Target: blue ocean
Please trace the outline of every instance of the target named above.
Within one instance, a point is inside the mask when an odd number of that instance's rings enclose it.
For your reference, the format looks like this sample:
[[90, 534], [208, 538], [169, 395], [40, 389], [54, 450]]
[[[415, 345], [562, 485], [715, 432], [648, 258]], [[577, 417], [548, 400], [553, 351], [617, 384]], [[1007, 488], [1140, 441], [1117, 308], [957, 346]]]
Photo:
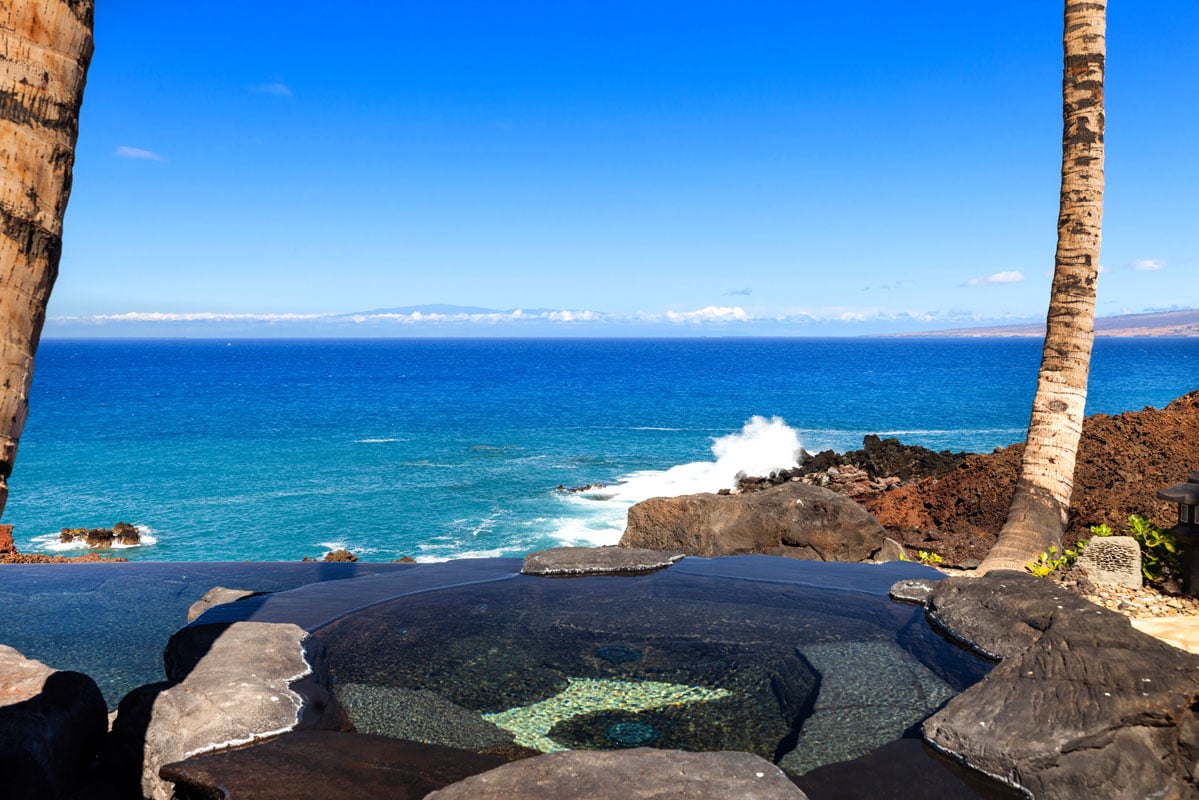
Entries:
[[[23, 552], [62, 553], [58, 529], [131, 522], [143, 530], [143, 544], [111, 553], [134, 560], [179, 561], [299, 560], [343, 547], [370, 561], [520, 554], [558, 544], [609, 544], [618, 541], [628, 506], [642, 498], [732, 487], [738, 473], [763, 473], [793, 465], [800, 450], [853, 449], [871, 432], [934, 448], [982, 452], [1023, 439], [1035, 383], [1041, 342], [1033, 339], [917, 339], [393, 340], [46, 340], [40, 346], [30, 413], [3, 514]], [[1088, 413], [1114, 413], [1164, 404], [1199, 385], [1199, 340], [1182, 338], [1098, 339], [1093, 358]], [[584, 492], [557, 489], [597, 484]]]

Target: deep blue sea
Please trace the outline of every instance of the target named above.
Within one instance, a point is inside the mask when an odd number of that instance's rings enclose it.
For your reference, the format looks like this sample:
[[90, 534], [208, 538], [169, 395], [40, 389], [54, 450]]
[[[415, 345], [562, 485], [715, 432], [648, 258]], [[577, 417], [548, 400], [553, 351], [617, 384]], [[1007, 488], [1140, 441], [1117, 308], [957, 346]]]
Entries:
[[[810, 451], [859, 448], [864, 434], [875, 433], [938, 449], [985, 451], [1023, 439], [1036, 379], [1040, 342], [1032, 339], [890, 339], [488, 340], [116, 340], [44, 341], [39, 350], [31, 409], [3, 515], [24, 552], [56, 552], [59, 528], [109, 526], [122, 519], [142, 527], [147, 543], [112, 553], [137, 560], [296, 560], [345, 546], [366, 560], [519, 554], [560, 543], [615, 543], [622, 530], [628, 505], [647, 496], [731, 487], [738, 471], [763, 472], [793, 464], [800, 446]], [[1098, 339], [1092, 365], [1088, 413], [1112, 413], [1164, 404], [1199, 386], [1199, 339]], [[555, 489], [596, 483], [607, 487], [573, 495]]]

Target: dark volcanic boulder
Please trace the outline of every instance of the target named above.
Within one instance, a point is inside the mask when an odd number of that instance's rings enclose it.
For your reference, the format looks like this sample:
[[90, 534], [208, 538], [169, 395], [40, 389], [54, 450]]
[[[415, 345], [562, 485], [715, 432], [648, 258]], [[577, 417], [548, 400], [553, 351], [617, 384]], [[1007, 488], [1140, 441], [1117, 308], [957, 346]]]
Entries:
[[803, 800], [807, 796], [792, 783], [780, 769], [760, 757], [740, 752], [714, 752], [700, 753], [639, 748], [620, 752], [567, 751], [514, 762], [475, 776], [428, 795], [429, 800], [565, 800], [569, 798], [587, 798], [591, 800], [635, 800], [639, 798], [658, 800], [729, 800], [733, 798], [752, 798], [756, 800]]
[[291, 800], [317, 796], [325, 800], [418, 800], [430, 792], [505, 763], [502, 759], [437, 745], [391, 739], [377, 736], [320, 731], [293, 732], [251, 747], [194, 757], [162, 767], [161, 778], [174, 783], [176, 800], [212, 800]]
[[627, 529], [620, 542], [621, 546], [680, 552], [707, 557], [740, 554], [765, 554], [826, 561], [858, 562], [870, 559], [883, 545], [884, 529], [860, 505], [843, 496], [823, 488], [797, 483], [790, 483], [759, 492], [732, 495], [704, 494], [646, 500], [629, 508]]
[[0, 644], [0, 796], [17, 800], [51, 800], [62, 797], [74, 797], [99, 748], [107, 727], [105, 702], [95, 682], [81, 673], [55, 670], [37, 661], [28, 659], [12, 648]]
[[126, 522], [117, 522], [112, 529], [113, 536], [117, 544], [126, 545], [136, 545], [140, 543], [140, 532], [138, 528]]
[[979, 770], [1026, 790], [1039, 800], [1098, 797], [1113, 800], [1154, 797], [1199, 798], [1195, 782], [1199, 740], [1199, 658], [1134, 630], [1125, 617], [1095, 606], [1051, 582], [1013, 571], [998, 571], [979, 578], [954, 578], [939, 582], [926, 605], [930, 616], [957, 638], [1004, 660], [984, 679], [957, 696], [923, 724], [924, 737], [935, 746]]

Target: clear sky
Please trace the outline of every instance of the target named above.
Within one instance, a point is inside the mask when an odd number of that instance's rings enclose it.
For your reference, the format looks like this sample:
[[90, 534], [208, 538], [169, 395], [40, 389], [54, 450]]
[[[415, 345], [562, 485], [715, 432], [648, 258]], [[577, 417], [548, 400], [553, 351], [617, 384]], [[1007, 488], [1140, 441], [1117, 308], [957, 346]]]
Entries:
[[[531, 2], [330, 2], [97, 0], [95, 53], [85, 97], [62, 264], [45, 335], [627, 335], [844, 335], [1043, 319], [1053, 261], [1060, 163], [1062, 2], [1047, 0], [977, 3], [945, 0], [832, 2], [779, 1]], [[1111, 3], [1108, 21], [1106, 210], [1099, 315], [1199, 306], [1199, 3], [1192, 0]]]

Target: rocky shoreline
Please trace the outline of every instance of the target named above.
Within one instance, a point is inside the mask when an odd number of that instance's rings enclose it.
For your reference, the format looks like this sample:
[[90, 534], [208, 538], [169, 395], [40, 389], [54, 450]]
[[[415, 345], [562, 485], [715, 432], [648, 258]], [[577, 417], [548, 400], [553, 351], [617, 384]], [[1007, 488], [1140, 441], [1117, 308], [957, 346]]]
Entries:
[[[765, 476], [740, 479], [736, 492], [751, 493], [793, 481], [822, 486], [854, 499], [882, 524], [889, 537], [903, 544], [913, 558], [919, 549], [938, 554], [946, 564], [969, 568], [986, 556], [1004, 522], [1018, 475], [1023, 446], [1020, 442], [984, 455], [937, 451], [867, 435], [862, 449], [840, 454], [830, 451], [806, 456], [799, 467]], [[1068, 545], [1090, 536], [1090, 526], [1104, 524], [1120, 531], [1131, 514], [1143, 515], [1164, 528], [1174, 523], [1177, 508], [1154, 497], [1161, 487], [1181, 481], [1199, 464], [1199, 394], [1198, 390], [1178, 398], [1160, 410], [1151, 407], [1115, 415], [1091, 415], [1084, 420], [1075, 474], [1075, 488], [1065, 540]]]

